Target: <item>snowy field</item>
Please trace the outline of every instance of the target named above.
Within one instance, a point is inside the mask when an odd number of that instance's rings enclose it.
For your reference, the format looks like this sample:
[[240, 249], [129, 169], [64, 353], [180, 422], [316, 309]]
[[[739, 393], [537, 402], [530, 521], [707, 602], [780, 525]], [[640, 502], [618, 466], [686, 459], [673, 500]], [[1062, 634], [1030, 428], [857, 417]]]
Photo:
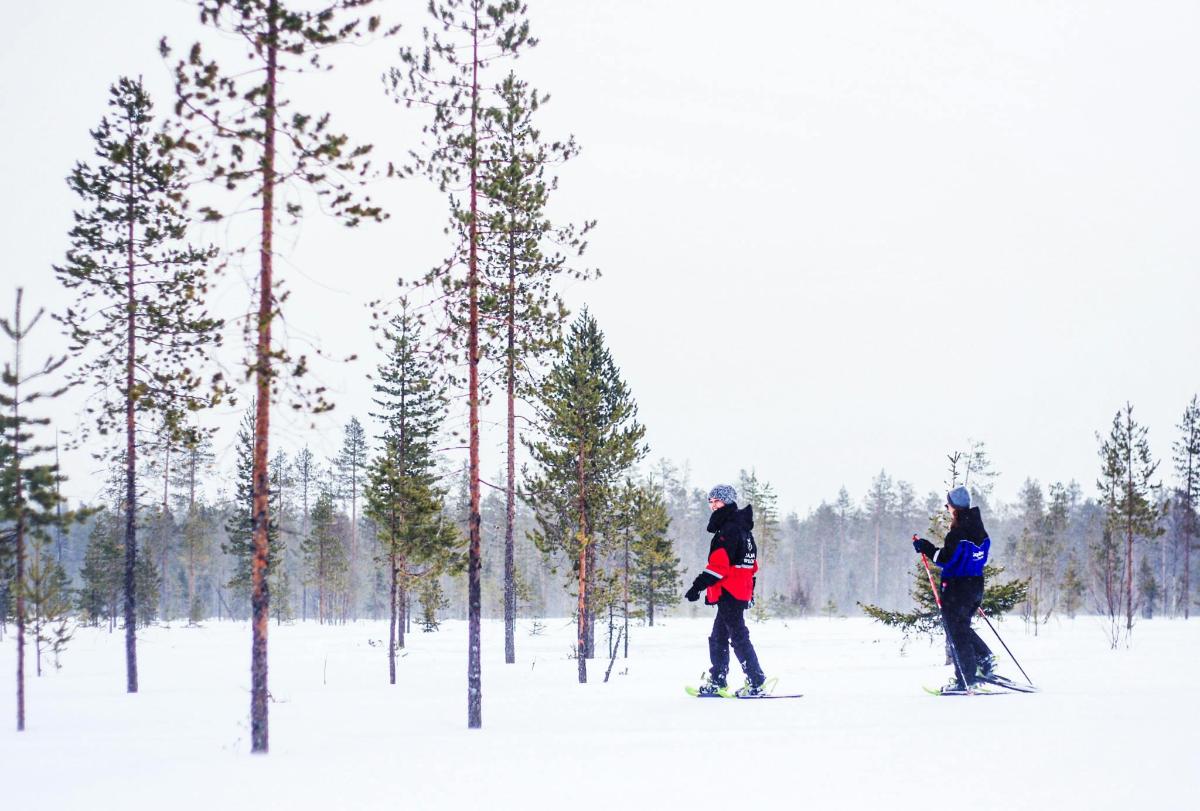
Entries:
[[5, 636], [0, 659], [6, 687], [0, 697], [0, 772], [5, 808], [82, 809], [488, 809], [888, 809], [1191, 809], [1200, 795], [1195, 733], [1200, 719], [1200, 692], [1195, 687], [1200, 641], [1200, 621], [1143, 620], [1135, 627], [1133, 649], [1109, 650], [1099, 620], [1084, 618], [1052, 625], [1035, 638], [1013, 619], [999, 628], [1043, 694], [935, 699], [919, 689], [946, 680], [941, 646], [918, 641], [901, 657], [898, 635], [864, 619], [820, 619], [752, 624], [752, 634], [767, 673], [780, 677], [778, 692], [803, 691], [805, 698], [779, 701], [697, 700], [682, 691], [706, 667], [709, 619], [668, 619], [655, 628], [634, 627], [630, 660], [618, 659], [609, 683], [602, 683], [606, 662], [589, 662], [591, 683], [579, 686], [569, 654], [575, 629], [567, 620], [547, 621], [544, 633], [531, 637], [528, 622], [518, 631], [518, 664], [504, 666], [502, 625], [485, 623], [483, 730], [466, 730], [465, 623], [448, 621], [437, 634], [412, 633], [394, 687], [387, 685], [384, 624], [270, 626], [270, 755], [249, 756], [249, 627], [243, 623], [148, 629], [139, 638], [141, 694], [125, 694], [122, 634], [82, 630], [65, 655], [63, 671], [28, 680], [27, 732], [15, 733], [13, 637]]

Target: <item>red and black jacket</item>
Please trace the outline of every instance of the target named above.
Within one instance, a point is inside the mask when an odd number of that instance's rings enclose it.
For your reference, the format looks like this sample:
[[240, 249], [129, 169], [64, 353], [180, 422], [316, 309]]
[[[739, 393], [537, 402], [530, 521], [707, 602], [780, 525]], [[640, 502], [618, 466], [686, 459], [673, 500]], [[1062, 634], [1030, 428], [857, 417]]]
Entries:
[[753, 517], [751, 504], [740, 510], [735, 502], [723, 506], [711, 514], [707, 530], [714, 533], [705, 569], [693, 581], [693, 590], [706, 589], [705, 603], [709, 605], [716, 604], [724, 592], [740, 603], [748, 605], [753, 598], [755, 576], [758, 570], [756, 545], [752, 535]]

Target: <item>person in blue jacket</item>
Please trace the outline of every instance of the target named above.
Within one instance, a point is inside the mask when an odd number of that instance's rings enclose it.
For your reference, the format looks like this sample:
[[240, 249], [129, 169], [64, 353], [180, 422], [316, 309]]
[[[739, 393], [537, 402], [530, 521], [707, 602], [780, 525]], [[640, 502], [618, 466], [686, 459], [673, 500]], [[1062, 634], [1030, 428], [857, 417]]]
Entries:
[[917, 538], [912, 542], [916, 552], [924, 554], [934, 563], [941, 567], [941, 609], [955, 664], [955, 676], [943, 690], [972, 690], [981, 678], [991, 677], [996, 662], [991, 651], [971, 626], [972, 618], [979, 612], [984, 592], [984, 568], [989, 556], [990, 540], [982, 522], [979, 508], [971, 506], [970, 493], [964, 486], [957, 486], [947, 494], [947, 506], [951, 513], [951, 526], [940, 549], [926, 539]]

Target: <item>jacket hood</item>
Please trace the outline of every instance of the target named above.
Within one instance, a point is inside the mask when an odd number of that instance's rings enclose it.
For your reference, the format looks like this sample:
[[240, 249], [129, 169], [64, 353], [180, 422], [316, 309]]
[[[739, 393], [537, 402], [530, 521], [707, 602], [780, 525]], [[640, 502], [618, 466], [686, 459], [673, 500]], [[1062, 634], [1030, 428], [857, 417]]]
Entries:
[[744, 531], [750, 531], [754, 525], [752, 504], [740, 509], [736, 502], [731, 502], [712, 512], [709, 519], [707, 528], [708, 532], [719, 532], [731, 522], [735, 522]]
[[979, 507], [972, 507], [960, 513], [959, 524], [959, 529], [964, 538], [974, 543], [981, 543], [988, 536], [983, 524]]

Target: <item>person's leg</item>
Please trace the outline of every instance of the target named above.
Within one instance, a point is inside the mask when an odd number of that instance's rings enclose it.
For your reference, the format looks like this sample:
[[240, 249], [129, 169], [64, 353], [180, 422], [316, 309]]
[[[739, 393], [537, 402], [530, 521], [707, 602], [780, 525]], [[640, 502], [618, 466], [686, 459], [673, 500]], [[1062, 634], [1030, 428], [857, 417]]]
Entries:
[[955, 670], [960, 687], [969, 686], [976, 681], [975, 677], [977, 662], [970, 624], [973, 608], [973, 600], [954, 584], [947, 583], [943, 589], [943, 617], [945, 621], [946, 631], [952, 646], [952, 652], [957, 658]]
[[718, 605], [718, 616], [723, 615], [733, 649], [748, 680], [754, 686], [762, 685], [765, 678], [750, 637], [748, 628], [745, 623], [745, 607], [736, 603], [731, 599], [727, 601], [723, 599]]
[[729, 654], [730, 632], [719, 606], [717, 612], [709, 639], [709, 647], [711, 668], [710, 672], [713, 682], [721, 686], [726, 686], [726, 680], [729, 664]]
[[[992, 651], [979, 634], [968, 623], [968, 629], [971, 646], [980, 669], [989, 673], [994, 669], [995, 661]], [[980, 583], [976, 594], [973, 594], [973, 599], [969, 617], [972, 619], [978, 615], [982, 601], [982, 583]]]

